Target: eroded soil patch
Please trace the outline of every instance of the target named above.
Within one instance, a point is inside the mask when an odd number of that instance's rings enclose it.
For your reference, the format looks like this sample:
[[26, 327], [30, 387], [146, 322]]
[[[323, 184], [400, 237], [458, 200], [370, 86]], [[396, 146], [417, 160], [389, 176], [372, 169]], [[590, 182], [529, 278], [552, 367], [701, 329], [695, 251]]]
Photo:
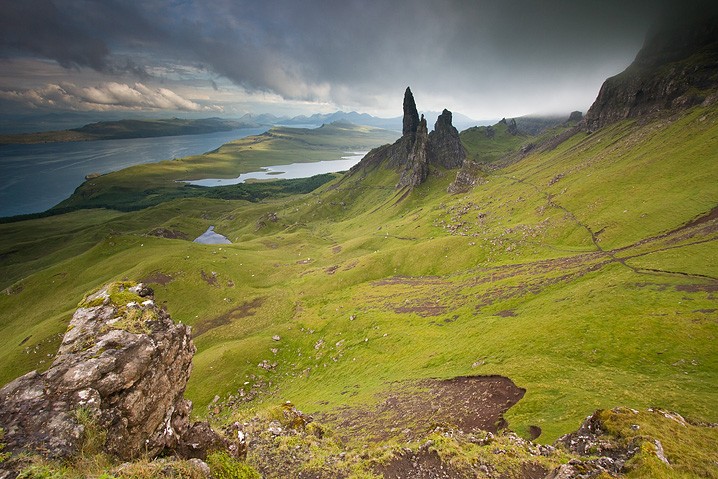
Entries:
[[325, 416], [323, 420], [337, 423], [339, 433], [348, 437], [361, 437], [364, 441], [373, 442], [395, 438], [414, 440], [432, 430], [438, 425], [449, 425], [466, 432], [481, 431], [495, 432], [508, 426], [502, 415], [523, 397], [525, 390], [516, 386], [510, 379], [500, 376], [467, 376], [443, 380], [429, 379], [411, 383], [400, 383], [391, 387], [392, 391], [378, 398], [379, 402], [373, 407], [356, 407], [343, 409]]
[[154, 271], [144, 278], [139, 281], [147, 284], [157, 284], [163, 286], [167, 285], [175, 279], [171, 275], [163, 273], [159, 271]]
[[153, 236], [160, 237], [168, 239], [177, 239], [188, 240], [189, 238], [187, 234], [181, 231], [177, 230], [169, 229], [159, 227], [161, 228], [156, 228], [149, 232], [148, 235]]
[[462, 473], [449, 465], [444, 463], [436, 452], [424, 449], [422, 449], [416, 452], [410, 451], [405, 451], [392, 459], [389, 463], [384, 466], [380, 466], [377, 470], [386, 479], [404, 479], [408, 478], [417, 479], [471, 479], [476, 476]]
[[393, 309], [395, 313], [400, 314], [413, 313], [423, 317], [428, 317], [439, 316], [445, 313], [447, 308], [445, 306], [427, 303], [423, 304], [410, 305], [394, 307]]
[[699, 292], [707, 292], [711, 293], [714, 292], [718, 292], [718, 282], [714, 283], [702, 284], [690, 284], [676, 285], [674, 290], [678, 291], [694, 293]]
[[203, 281], [204, 281], [211, 286], [218, 286], [217, 274], [216, 272], [212, 272], [208, 274], [203, 270], [201, 270], [201, 277]]
[[228, 324], [235, 320], [254, 315], [257, 309], [263, 305], [265, 298], [260, 297], [245, 303], [219, 316], [199, 323], [193, 327], [193, 337], [197, 337], [212, 329]]

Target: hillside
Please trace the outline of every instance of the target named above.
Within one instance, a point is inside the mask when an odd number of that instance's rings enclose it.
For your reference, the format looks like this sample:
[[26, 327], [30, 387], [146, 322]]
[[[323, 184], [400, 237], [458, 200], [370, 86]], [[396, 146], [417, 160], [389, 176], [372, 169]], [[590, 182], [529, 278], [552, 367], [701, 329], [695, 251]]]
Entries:
[[[598, 114], [610, 88], [605, 86], [585, 122], [568, 124], [537, 139], [510, 133], [511, 122], [465, 131], [459, 137], [466, 156], [438, 154], [453, 136], [450, 111], [431, 133], [405, 93], [404, 131], [399, 141], [374, 149], [353, 171], [307, 194], [255, 203], [201, 198], [171, 199], [133, 213], [84, 208], [64, 215], [0, 225], [0, 266], [6, 294], [0, 296], [0, 384], [50, 363], [77, 303], [99, 285], [127, 278], [147, 283], [175, 320], [191, 326], [197, 351], [187, 391], [198, 415], [221, 427], [239, 422], [252, 437], [247, 461], [269, 477], [378, 477], [421, 477], [417, 470], [448, 470], [455, 477], [541, 477], [581, 455], [594, 477], [717, 477], [718, 375], [718, 263], [716, 257], [718, 234], [718, 104], [707, 96], [684, 107], [619, 116]], [[106, 192], [146, 192], [146, 183], [194, 176], [170, 163], [106, 175]], [[480, 169], [481, 180], [457, 195], [446, 192], [469, 163], [493, 162], [514, 154], [501, 168]], [[182, 168], [203, 164], [211, 174], [229, 174], [238, 168], [220, 148], [215, 157], [182, 160]], [[211, 225], [233, 242], [227, 245], [202, 245], [188, 241]], [[607, 435], [633, 453], [627, 456], [613, 443], [580, 443], [581, 434]], [[562, 448], [554, 441], [578, 429], [588, 415], [595, 415]], [[89, 182], [70, 201], [93, 197]], [[270, 132], [274, 142], [289, 141], [281, 129]], [[627, 90], [618, 76], [606, 83]], [[663, 63], [657, 68], [668, 76], [672, 70]]]
[[67, 130], [0, 135], [0, 144], [28, 144], [61, 142], [140, 138], [203, 134], [257, 126], [255, 124], [232, 120], [226, 120], [217, 118], [195, 119], [197, 120], [173, 118], [171, 119], [143, 120], [138, 119], [134, 120], [102, 121]]
[[[258, 185], [241, 184], [230, 186], [207, 188], [199, 188], [185, 183], [186, 180], [210, 178], [232, 178], [246, 172], [259, 171], [264, 167], [300, 163], [337, 160], [351, 152], [365, 151], [394, 138], [396, 134], [389, 131], [343, 123], [333, 123], [314, 129], [275, 127], [263, 134], [244, 138], [228, 143], [209, 153], [152, 164], [145, 164], [93, 178], [85, 182], [67, 199], [51, 209], [49, 213], [53, 213], [100, 207], [125, 211], [144, 208], [162, 203], [172, 199], [199, 197], [227, 199], [242, 199], [256, 201], [267, 196], [267, 190], [281, 190], [283, 183]], [[309, 191], [306, 186], [295, 186], [307, 180], [287, 184], [286, 192], [296, 193]], [[324, 182], [312, 181], [313, 189]]]

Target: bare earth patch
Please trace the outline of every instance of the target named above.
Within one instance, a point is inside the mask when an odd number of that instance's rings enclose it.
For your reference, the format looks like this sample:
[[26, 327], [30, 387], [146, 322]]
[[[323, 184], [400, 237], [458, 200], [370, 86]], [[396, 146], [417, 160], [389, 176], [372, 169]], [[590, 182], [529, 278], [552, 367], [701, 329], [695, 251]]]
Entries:
[[174, 279], [171, 275], [163, 273], [159, 271], [154, 271], [144, 278], [139, 281], [146, 284], [156, 284], [164, 286], [168, 284], [174, 280]]
[[718, 282], [713, 283], [705, 284], [689, 284], [679, 285], [675, 286], [675, 290], [678, 291], [695, 293], [698, 292], [718, 292]]
[[169, 229], [159, 227], [161, 228], [156, 228], [149, 232], [148, 235], [153, 236], [160, 237], [168, 239], [177, 239], [188, 240], [189, 238], [187, 234], [181, 231], [177, 230]]
[[394, 312], [400, 314], [409, 313], [413, 313], [423, 317], [428, 317], [439, 316], [445, 313], [447, 308], [444, 306], [428, 303], [429, 304], [424, 304], [401, 306], [393, 308]]
[[439, 456], [436, 452], [423, 449], [416, 452], [406, 451], [392, 459], [389, 463], [383, 466], [379, 467], [377, 472], [380, 472], [385, 479], [403, 479], [407, 478], [418, 479], [472, 479], [473, 475], [469, 476], [461, 473], [453, 468], [449, 465], [445, 465]]
[[500, 376], [467, 376], [443, 380], [429, 379], [411, 383], [392, 385], [390, 393], [378, 398], [379, 402], [373, 407], [357, 407], [342, 409], [335, 413], [327, 414], [324, 420], [337, 423], [339, 433], [351, 437], [361, 437], [368, 442], [375, 442], [396, 437], [405, 440], [412, 440], [422, 436], [439, 425], [451, 425], [465, 432], [484, 431], [496, 432], [508, 425], [502, 415], [523, 397], [525, 390], [516, 386], [510, 379]]
[[218, 286], [217, 275], [215, 272], [210, 273], [212, 274], [208, 274], [203, 270], [201, 270], [201, 277], [205, 282], [211, 286]]
[[263, 305], [265, 298], [260, 297], [245, 303], [231, 310], [226, 313], [211, 319], [203, 321], [193, 327], [193, 337], [197, 337], [212, 329], [228, 324], [235, 320], [254, 315], [257, 309]]

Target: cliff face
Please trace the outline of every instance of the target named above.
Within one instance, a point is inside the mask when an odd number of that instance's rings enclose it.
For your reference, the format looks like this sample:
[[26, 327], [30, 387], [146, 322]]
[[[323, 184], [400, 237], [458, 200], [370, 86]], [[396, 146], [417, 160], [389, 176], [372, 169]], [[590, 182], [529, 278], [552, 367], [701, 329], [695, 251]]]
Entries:
[[452, 124], [452, 113], [445, 108], [442, 113], [437, 119], [433, 130], [429, 135], [429, 155], [431, 163], [440, 165], [448, 169], [455, 169], [461, 167], [466, 157], [466, 152], [460, 140], [458, 131]]
[[[68, 457], [79, 451], [88, 420], [107, 433], [104, 450], [125, 460], [144, 455], [153, 456], [163, 451], [174, 451], [189, 456], [200, 457], [205, 453], [202, 449], [212, 444], [220, 445], [224, 441], [203, 424], [190, 425], [189, 419], [192, 403], [182, 397], [191, 371], [191, 362], [195, 349], [187, 326], [174, 323], [166, 312], [156, 307], [147, 288], [120, 284], [106, 287], [88, 298], [74, 314], [54, 362], [45, 373], [31, 372], [0, 388], [0, 425], [6, 432], [4, 441], [11, 452], [32, 451], [56, 458]], [[138, 300], [117, 304], [110, 298], [113, 294]]]
[[420, 121], [414, 98], [412, 93], [409, 87], [406, 88], [403, 104], [403, 128], [402, 135], [405, 136], [415, 134], [418, 128]]
[[406, 160], [398, 183], [397, 188], [417, 186], [425, 181], [429, 173], [429, 137], [426, 120], [422, 115], [415, 133], [411, 150]]
[[706, 16], [690, 16], [671, 28], [657, 28], [648, 35], [643, 47], [631, 65], [623, 72], [605, 81], [594, 103], [585, 116], [585, 128], [590, 132], [608, 124], [625, 119], [657, 113], [662, 111], [684, 109], [699, 104], [718, 100], [715, 90], [718, 85], [718, 16], [713, 12], [706, 12]]
[[414, 98], [410, 88], [406, 88], [403, 104], [404, 112], [402, 137], [393, 144], [380, 147], [368, 153], [361, 162], [350, 170], [350, 175], [365, 169], [382, 165], [398, 171], [400, 176], [396, 188], [412, 188], [421, 184], [427, 179], [433, 167], [440, 167], [448, 169], [459, 169], [466, 158], [466, 152], [460, 141], [458, 132], [452, 124], [452, 115], [450, 111], [444, 110], [437, 120], [433, 131], [429, 134], [426, 121], [423, 116], [419, 117]]

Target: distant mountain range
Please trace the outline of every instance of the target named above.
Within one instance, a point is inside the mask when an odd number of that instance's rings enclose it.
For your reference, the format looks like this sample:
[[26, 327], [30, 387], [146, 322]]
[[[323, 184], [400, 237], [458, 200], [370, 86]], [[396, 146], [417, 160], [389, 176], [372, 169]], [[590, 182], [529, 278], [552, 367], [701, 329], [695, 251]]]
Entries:
[[[371, 126], [397, 131], [402, 129], [402, 116], [387, 118], [376, 117], [365, 113], [337, 111], [333, 113], [323, 114], [315, 114], [310, 116], [302, 115], [291, 117], [280, 117], [269, 114], [246, 114], [238, 120], [244, 123], [254, 123], [258, 126], [265, 125], [310, 126], [318, 126], [339, 121], [362, 125]], [[474, 126], [494, 124], [495, 120], [485, 121], [477, 121], [459, 113], [453, 113], [453, 123], [460, 130]], [[441, 112], [428, 111], [423, 113], [428, 124], [433, 126]]]
[[[212, 118], [194, 119], [160, 119], [138, 118], [89, 122], [90, 116], [70, 113], [66, 116], [59, 113], [38, 117], [35, 126], [43, 126], [48, 129], [40, 132], [0, 134], [0, 144], [23, 144], [139, 138], [199, 134], [245, 128], [253, 128], [281, 126], [313, 128], [332, 123], [347, 123], [397, 131], [402, 131], [402, 117], [386, 118], [377, 117], [364, 113], [338, 111], [333, 113], [324, 114], [302, 115], [292, 117], [269, 114], [246, 114], [238, 119]], [[526, 116], [515, 119], [519, 130], [531, 134], [536, 134], [542, 130], [564, 122], [569, 116]], [[484, 121], [477, 121], [459, 113], [453, 113], [453, 125], [460, 131], [477, 126], [486, 126], [496, 123], [496, 120]], [[441, 112], [428, 111], [423, 113], [429, 126], [433, 126]], [[76, 127], [70, 126], [81, 120], [85, 121], [84, 126]], [[28, 126], [31, 121], [26, 117]]]

